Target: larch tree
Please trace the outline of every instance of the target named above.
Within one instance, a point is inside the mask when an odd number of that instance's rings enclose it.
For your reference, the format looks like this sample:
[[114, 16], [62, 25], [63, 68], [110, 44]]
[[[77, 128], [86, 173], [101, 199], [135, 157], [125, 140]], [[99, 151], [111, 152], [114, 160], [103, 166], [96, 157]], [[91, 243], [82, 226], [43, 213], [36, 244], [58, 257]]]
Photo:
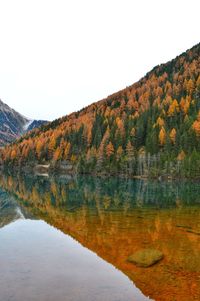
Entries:
[[173, 128], [170, 132], [169, 136], [172, 143], [175, 144], [176, 140], [176, 134], [177, 132], [175, 128]]
[[110, 141], [106, 147], [106, 153], [107, 157], [111, 158], [110, 157], [114, 154], [114, 148], [112, 142]]
[[160, 130], [159, 135], [159, 141], [161, 146], [163, 146], [165, 144], [166, 140], [166, 132], [164, 127], [163, 126]]

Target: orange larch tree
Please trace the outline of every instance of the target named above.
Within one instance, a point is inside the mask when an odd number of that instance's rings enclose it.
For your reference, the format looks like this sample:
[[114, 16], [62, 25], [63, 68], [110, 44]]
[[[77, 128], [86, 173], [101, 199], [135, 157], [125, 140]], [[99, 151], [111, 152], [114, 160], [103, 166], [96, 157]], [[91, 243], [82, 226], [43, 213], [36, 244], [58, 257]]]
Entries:
[[166, 142], [166, 132], [164, 127], [163, 126], [160, 130], [159, 135], [159, 141], [161, 146], [163, 146]]

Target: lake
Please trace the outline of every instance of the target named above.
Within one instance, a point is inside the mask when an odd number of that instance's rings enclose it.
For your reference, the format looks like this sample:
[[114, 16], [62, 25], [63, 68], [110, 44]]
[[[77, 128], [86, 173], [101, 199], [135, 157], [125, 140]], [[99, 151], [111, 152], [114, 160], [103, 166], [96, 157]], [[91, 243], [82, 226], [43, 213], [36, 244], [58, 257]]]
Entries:
[[[187, 182], [166, 182], [130, 180], [111, 178], [100, 179], [87, 176], [80, 176], [76, 178], [66, 177], [16, 176], [0, 175], [0, 301], [126, 301], [130, 300], [135, 301], [151, 300], [162, 301], [189, 301], [200, 300], [200, 184]], [[147, 268], [138, 266], [127, 260], [129, 256], [139, 250], [151, 248], [161, 251], [164, 257], [161, 261]]]

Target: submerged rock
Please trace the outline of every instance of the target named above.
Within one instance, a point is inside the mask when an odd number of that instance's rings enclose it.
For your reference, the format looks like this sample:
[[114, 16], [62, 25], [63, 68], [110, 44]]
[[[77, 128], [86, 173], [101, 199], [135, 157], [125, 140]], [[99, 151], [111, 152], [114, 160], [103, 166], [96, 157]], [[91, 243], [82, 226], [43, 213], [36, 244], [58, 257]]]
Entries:
[[161, 260], [162, 260], [164, 256], [163, 253], [157, 250], [153, 249], [144, 249], [136, 252], [128, 257], [128, 261], [131, 262], [140, 267], [149, 267], [155, 264]]

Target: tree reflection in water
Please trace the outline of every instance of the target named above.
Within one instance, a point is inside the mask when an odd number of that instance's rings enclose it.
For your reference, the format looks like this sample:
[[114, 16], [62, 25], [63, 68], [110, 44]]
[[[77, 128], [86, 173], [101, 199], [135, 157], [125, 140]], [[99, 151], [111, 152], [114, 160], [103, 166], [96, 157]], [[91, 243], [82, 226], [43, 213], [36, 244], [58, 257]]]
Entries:
[[[156, 300], [169, 301], [176, 300], [187, 301], [200, 300], [200, 197], [200, 187], [198, 183], [147, 182], [136, 180], [125, 180], [112, 178], [106, 179], [101, 179], [89, 177], [78, 177], [74, 179], [65, 177], [55, 178], [33, 177], [14, 177], [2, 175], [0, 181], [2, 187], [13, 194], [23, 210], [37, 218], [43, 220], [76, 239], [84, 246], [98, 254], [102, 258], [114, 265], [129, 277], [144, 294]], [[138, 267], [127, 261], [128, 256], [134, 252], [144, 248], [154, 248], [163, 252], [164, 258], [161, 262], [147, 269]]]

